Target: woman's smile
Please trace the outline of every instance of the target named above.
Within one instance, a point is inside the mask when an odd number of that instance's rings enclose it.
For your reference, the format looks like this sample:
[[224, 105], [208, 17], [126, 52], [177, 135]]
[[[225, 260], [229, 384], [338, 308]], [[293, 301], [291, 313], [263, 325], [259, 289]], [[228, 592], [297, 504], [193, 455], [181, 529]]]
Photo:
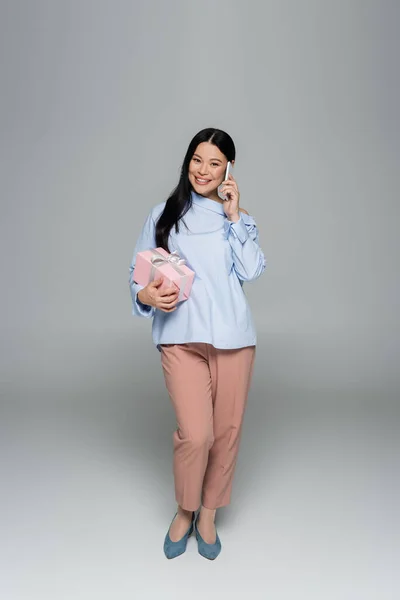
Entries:
[[195, 176], [195, 180], [198, 185], [206, 185], [212, 181], [209, 179], [202, 178]]

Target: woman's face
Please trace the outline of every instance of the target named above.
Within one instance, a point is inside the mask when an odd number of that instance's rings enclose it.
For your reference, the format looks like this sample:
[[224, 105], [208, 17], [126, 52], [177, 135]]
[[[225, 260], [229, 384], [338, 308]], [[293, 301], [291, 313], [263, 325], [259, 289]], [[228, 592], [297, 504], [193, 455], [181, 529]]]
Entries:
[[216, 146], [208, 142], [203, 142], [197, 147], [189, 164], [189, 180], [195, 192], [203, 196], [217, 200], [221, 202], [217, 193], [217, 189], [224, 179], [227, 163], [227, 158]]

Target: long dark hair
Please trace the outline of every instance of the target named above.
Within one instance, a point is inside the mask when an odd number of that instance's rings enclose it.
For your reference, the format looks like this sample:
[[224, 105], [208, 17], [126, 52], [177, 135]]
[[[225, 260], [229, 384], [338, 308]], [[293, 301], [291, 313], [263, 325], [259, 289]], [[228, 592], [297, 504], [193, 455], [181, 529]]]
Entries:
[[190, 143], [184, 159], [178, 184], [169, 197], [162, 213], [157, 221], [155, 234], [157, 247], [161, 247], [169, 252], [168, 243], [169, 236], [173, 226], [178, 234], [179, 230], [179, 222], [191, 207], [192, 203], [191, 193], [193, 189], [188, 176], [190, 162], [199, 144], [206, 142], [212, 143], [224, 154], [228, 161], [235, 160], [236, 152], [234, 143], [231, 137], [225, 132], [221, 130], [213, 128], [207, 128], [196, 134]]

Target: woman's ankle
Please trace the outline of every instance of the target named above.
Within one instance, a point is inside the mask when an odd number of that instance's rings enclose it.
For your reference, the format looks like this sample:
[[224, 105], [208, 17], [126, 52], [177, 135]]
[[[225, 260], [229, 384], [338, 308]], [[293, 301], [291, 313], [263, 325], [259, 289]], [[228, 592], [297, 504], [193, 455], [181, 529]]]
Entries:
[[200, 511], [199, 518], [204, 520], [205, 521], [210, 522], [214, 522], [215, 521], [216, 513], [216, 509], [210, 509], [203, 506], [201, 506]]
[[191, 511], [184, 509], [183, 509], [179, 504], [177, 510], [178, 515], [183, 517], [191, 519], [193, 514], [193, 511]]

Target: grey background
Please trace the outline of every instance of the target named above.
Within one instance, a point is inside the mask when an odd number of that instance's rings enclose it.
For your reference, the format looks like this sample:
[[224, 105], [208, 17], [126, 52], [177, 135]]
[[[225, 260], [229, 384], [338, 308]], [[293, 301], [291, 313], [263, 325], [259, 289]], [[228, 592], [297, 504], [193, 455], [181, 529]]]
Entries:
[[[1, 563], [0, 594], [7, 600], [61, 599], [243, 597], [262, 599], [387, 600], [399, 597], [400, 585], [394, 568], [399, 559], [399, 390], [398, 174], [399, 170], [399, 4], [394, 1], [180, 1], [2, 1], [0, 12], [1, 239], [2, 275], [1, 314]], [[131, 318], [127, 270], [137, 236], [151, 206], [163, 200], [175, 185], [189, 140], [201, 127], [221, 126], [232, 134], [238, 149], [236, 174], [240, 185], [242, 206], [256, 217], [269, 268], [259, 281], [246, 287], [259, 333], [257, 364], [246, 418], [232, 505], [219, 513], [218, 525], [224, 551], [214, 564], [200, 558], [192, 539], [184, 556], [169, 563], [162, 554], [162, 541], [175, 509], [171, 466], [174, 419], [163, 382], [158, 353], [152, 346], [149, 321]]]

